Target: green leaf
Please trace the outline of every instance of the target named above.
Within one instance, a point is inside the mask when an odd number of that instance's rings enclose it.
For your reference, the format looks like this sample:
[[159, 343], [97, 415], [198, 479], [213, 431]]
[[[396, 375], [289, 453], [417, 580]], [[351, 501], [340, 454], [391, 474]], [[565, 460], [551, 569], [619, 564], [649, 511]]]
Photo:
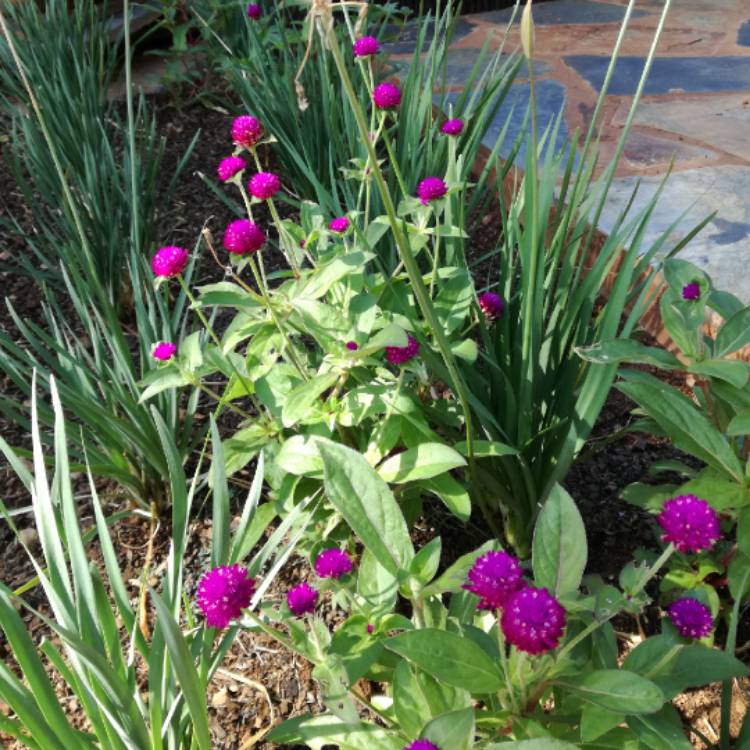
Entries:
[[652, 713], [658, 711], [665, 702], [665, 698], [659, 687], [649, 680], [635, 673], [620, 669], [606, 669], [588, 673], [575, 683], [570, 683], [559, 679], [556, 683], [584, 701], [608, 710], [630, 714]]
[[475, 727], [474, 710], [471, 706], [463, 709], [451, 711], [443, 714], [431, 720], [424, 728], [423, 737], [433, 742], [437, 747], [455, 750], [469, 750], [473, 747]]
[[342, 515], [352, 530], [367, 548], [371, 550], [380, 564], [394, 576], [401, 570], [406, 570], [414, 556], [414, 552], [407, 526], [400, 508], [387, 485], [361, 455], [351, 449], [328, 440], [318, 439], [317, 444], [324, 468], [324, 484], [327, 497], [331, 503]]
[[166, 367], [161, 367], [151, 371], [147, 374], [149, 383], [140, 395], [138, 403], [143, 403], [159, 393], [169, 389], [179, 388], [189, 384], [189, 380], [186, 374], [180, 371], [176, 366], [169, 365]]
[[692, 373], [710, 379], [712, 378], [722, 380], [737, 388], [742, 388], [748, 383], [748, 365], [738, 360], [705, 360], [707, 361], [693, 363], [689, 365], [687, 369]]
[[335, 384], [339, 376], [334, 372], [329, 372], [315, 377], [298, 385], [289, 392], [284, 402], [282, 410], [282, 422], [285, 427], [290, 427], [307, 416], [315, 404], [320, 402], [320, 396]]
[[478, 356], [478, 348], [476, 342], [472, 339], [466, 339], [451, 345], [451, 350], [454, 355], [468, 362], [473, 363], [475, 362]]
[[319, 443], [316, 437], [308, 435], [295, 435], [283, 442], [274, 462], [285, 472], [300, 476], [321, 477], [323, 473], [323, 463], [318, 448]]
[[409, 573], [423, 586], [430, 582], [437, 571], [439, 565], [441, 553], [441, 539], [439, 536], [432, 539], [419, 550], [411, 562], [409, 569]]
[[378, 473], [383, 480], [390, 483], [404, 483], [437, 476], [458, 467], [466, 466], [466, 461], [458, 452], [448, 446], [437, 443], [424, 443], [416, 447], [395, 455], [383, 462], [378, 469]]
[[[475, 458], [495, 457], [518, 454], [518, 450], [502, 442], [478, 440], [472, 443], [473, 454]], [[468, 456], [468, 445], [466, 441], [461, 441], [455, 445], [455, 449], [465, 456]]]
[[750, 410], [742, 411], [732, 418], [726, 429], [727, 434], [731, 436], [743, 436], [750, 435]]
[[462, 521], [468, 521], [471, 514], [471, 500], [468, 492], [461, 483], [448, 474], [421, 481], [419, 485], [436, 495], [457, 518]]
[[500, 549], [498, 543], [493, 540], [486, 543], [479, 548], [462, 556], [457, 560], [422, 592], [422, 597], [436, 596], [449, 592], [455, 593], [461, 591], [469, 570], [474, 564], [479, 556], [488, 551]]
[[748, 675], [750, 671], [744, 664], [726, 652], [700, 645], [688, 645], [679, 650], [677, 657], [668, 669], [661, 670], [652, 676], [653, 681], [661, 688], [667, 699], [671, 699], [687, 688], [698, 687], [734, 678]]
[[364, 354], [370, 354], [379, 351], [387, 346], [404, 347], [408, 345], [408, 338], [406, 332], [399, 326], [395, 324], [389, 324], [376, 334], [360, 348], [360, 352]]
[[484, 746], [484, 750], [579, 750], [577, 746], [568, 742], [550, 737], [526, 740], [504, 743], [494, 743]]
[[577, 347], [575, 351], [580, 356], [587, 361], [599, 364], [630, 363], [644, 364], [667, 370], [683, 369], [682, 363], [672, 354], [662, 348], [646, 346], [632, 339], [616, 339], [614, 340], [601, 342], [588, 347]]
[[659, 713], [637, 716], [629, 716], [626, 721], [630, 729], [652, 750], [692, 750], [692, 746], [686, 735], [676, 709], [670, 705], [665, 705]]
[[724, 474], [709, 468], [705, 468], [694, 478], [680, 486], [678, 494], [693, 494], [704, 499], [714, 508], [719, 511], [731, 510], [746, 506], [750, 501], [750, 490], [744, 485], [731, 480]]
[[581, 713], [580, 732], [582, 742], [592, 742], [623, 722], [625, 718], [624, 714], [610, 711], [590, 703], [584, 705]]
[[330, 714], [313, 716], [303, 716], [288, 720], [276, 727], [267, 735], [267, 739], [283, 747], [287, 747], [302, 742], [313, 750], [320, 750], [333, 744], [343, 750], [403, 750], [403, 741], [388, 730], [363, 722], [353, 726]]
[[299, 294], [309, 299], [317, 299], [325, 295], [332, 285], [340, 280], [353, 274], [363, 272], [366, 264], [375, 257], [374, 253], [362, 251], [355, 251], [337, 257], [323, 266], [319, 266], [302, 288]]
[[371, 614], [383, 613], [391, 610], [395, 605], [398, 593], [398, 582], [396, 577], [389, 572], [386, 568], [379, 564], [375, 556], [369, 549], [365, 549], [360, 561], [357, 579], [357, 592], [364, 600]]
[[719, 358], [735, 352], [750, 343], [750, 307], [746, 307], [733, 315], [723, 324], [718, 333], [715, 340], [714, 350], [714, 357]]
[[649, 485], [636, 482], [629, 485], [622, 491], [622, 499], [631, 504], [643, 508], [651, 510], [656, 510], [661, 508], [665, 500], [675, 496], [678, 485]]
[[475, 695], [498, 692], [503, 684], [502, 676], [496, 663], [478, 646], [470, 640], [450, 632], [429, 628], [402, 633], [385, 641], [386, 648], [402, 656], [437, 679], [449, 685], [465, 689]]
[[575, 503], [567, 492], [558, 483], [551, 492], [540, 513], [534, 530], [532, 552], [532, 564], [536, 583], [547, 588], [557, 596], [577, 591], [581, 582], [587, 559], [587, 542], [584, 524]]
[[238, 308], [259, 308], [260, 304], [253, 299], [247, 292], [237, 285], [231, 282], [223, 281], [198, 287], [198, 291], [200, 294], [199, 303], [201, 307], [220, 306], [226, 306]]

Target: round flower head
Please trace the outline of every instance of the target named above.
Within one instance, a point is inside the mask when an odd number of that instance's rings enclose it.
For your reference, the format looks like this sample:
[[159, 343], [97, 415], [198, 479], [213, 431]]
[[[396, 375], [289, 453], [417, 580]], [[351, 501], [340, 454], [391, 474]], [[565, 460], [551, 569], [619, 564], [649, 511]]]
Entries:
[[501, 317], [504, 309], [504, 301], [501, 296], [493, 292], [487, 292], [480, 295], [478, 300], [480, 308], [485, 316], [489, 321], [493, 321]]
[[152, 356], [159, 361], [167, 361], [175, 355], [178, 346], [171, 342], [159, 342], [153, 347]]
[[354, 341], [348, 341], [346, 344], [346, 348], [351, 351], [357, 351], [359, 347], [358, 348], [358, 344]]
[[369, 635], [373, 634], [374, 630], [374, 625], [370, 623], [368, 623], [366, 627], [366, 630]]
[[697, 301], [700, 297], [700, 285], [696, 282], [690, 282], [683, 287], [681, 293], [683, 299], [691, 301]]
[[714, 509], [705, 501], [693, 495], [685, 495], [676, 497], [666, 501], [660, 514], [657, 519], [663, 530], [662, 541], [673, 543], [677, 550], [684, 553], [691, 552], [697, 552], [710, 549], [719, 538], [720, 534], [719, 518]]
[[401, 91], [394, 83], [384, 82], [375, 87], [372, 97], [374, 105], [377, 109], [384, 110], [394, 109], [398, 107], [401, 101]]
[[344, 575], [349, 574], [352, 570], [352, 563], [348, 555], [340, 549], [333, 548], [324, 551], [319, 554], [315, 562], [315, 570], [317, 575], [322, 578], [330, 578], [337, 579]]
[[318, 595], [316, 590], [306, 583], [303, 583], [289, 590], [287, 594], [287, 603], [290, 610], [295, 616], [300, 616], [306, 613], [314, 611]]
[[237, 145], [247, 148], [254, 146], [263, 136], [263, 129], [259, 121], [255, 117], [248, 115], [242, 115], [233, 120], [231, 128], [231, 134], [233, 142]]
[[223, 241], [224, 246], [233, 254], [243, 255], [256, 252], [262, 247], [266, 239], [265, 235], [261, 229], [255, 224], [249, 220], [245, 219], [239, 219], [230, 223], [227, 227], [224, 234]]
[[376, 55], [380, 50], [380, 45], [377, 39], [371, 36], [363, 36], [356, 40], [353, 46], [353, 53], [355, 57], [366, 57]]
[[251, 177], [248, 183], [248, 188], [251, 194], [256, 198], [264, 200], [270, 199], [273, 195], [281, 189], [281, 183], [279, 177], [273, 173], [267, 172], [259, 172]]
[[428, 740], [424, 739], [418, 739], [413, 742], [404, 748], [403, 750], [440, 750], [437, 745]]
[[490, 551], [478, 558], [468, 573], [469, 582], [462, 587], [480, 597], [479, 609], [497, 609], [503, 607], [509, 597], [523, 586], [522, 577], [522, 571], [518, 559], [503, 551]]
[[242, 609], [248, 608], [255, 589], [255, 580], [249, 577], [246, 569], [237, 564], [229, 566], [222, 565], [205, 573], [199, 583], [197, 594], [197, 603], [206, 620], [209, 627], [224, 628], [228, 625], [230, 621], [240, 616]]
[[385, 347], [387, 361], [392, 364], [402, 364], [408, 361], [417, 355], [420, 349], [419, 342], [409, 334], [407, 346], [403, 347]]
[[527, 587], [518, 591], [507, 600], [501, 619], [501, 627], [506, 640], [520, 650], [530, 654], [539, 654], [556, 648], [566, 625], [566, 612], [556, 599], [544, 588]]
[[348, 217], [342, 216], [333, 219], [329, 224], [329, 229], [334, 232], [339, 234], [343, 234], [348, 230], [350, 225], [350, 221]]
[[446, 135], [455, 136], [460, 135], [463, 129], [463, 121], [459, 118], [447, 120], [441, 127], [441, 132]]
[[695, 598], [685, 597], [676, 601], [668, 607], [667, 614], [682, 637], [699, 639], [706, 636], [711, 632], [713, 625], [713, 620], [710, 610]]
[[246, 12], [248, 17], [253, 20], [256, 21], [260, 19], [262, 15], [262, 10], [260, 5], [256, 3], [250, 3], [247, 7]]
[[231, 156], [223, 159], [219, 164], [217, 169], [217, 173], [220, 180], [225, 182], [230, 180], [247, 167], [246, 163], [241, 157], [235, 156]]
[[442, 198], [446, 194], [448, 189], [444, 181], [437, 177], [427, 177], [420, 182], [417, 191], [417, 195], [423, 205], [427, 205], [430, 201]]
[[168, 278], [176, 276], [182, 273], [187, 264], [189, 255], [187, 250], [183, 248], [175, 246], [166, 246], [159, 249], [152, 259], [151, 266], [153, 272], [157, 277]]

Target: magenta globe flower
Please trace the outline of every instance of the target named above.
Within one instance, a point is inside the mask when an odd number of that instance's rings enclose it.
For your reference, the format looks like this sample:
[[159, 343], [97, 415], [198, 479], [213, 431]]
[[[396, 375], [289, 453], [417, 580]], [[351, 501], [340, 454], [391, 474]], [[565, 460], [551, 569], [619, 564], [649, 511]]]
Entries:
[[318, 592], [307, 583], [303, 583], [289, 590], [287, 594], [287, 604], [291, 612], [296, 616], [300, 616], [306, 613], [310, 613], [314, 611], [318, 596]]
[[382, 110], [388, 110], [397, 108], [401, 101], [401, 92], [398, 86], [392, 83], [384, 82], [374, 88], [372, 98], [376, 108]]
[[248, 188], [251, 194], [256, 198], [263, 200], [267, 200], [273, 197], [281, 188], [281, 182], [278, 176], [269, 172], [259, 172], [251, 177], [248, 183]]
[[677, 600], [667, 608], [668, 616], [682, 637], [699, 639], [708, 635], [713, 627], [713, 618], [709, 609], [695, 598], [687, 597]]
[[377, 39], [371, 36], [364, 36], [359, 38], [354, 42], [353, 49], [353, 53], [355, 57], [367, 57], [377, 55], [380, 50], [380, 45]]
[[477, 608], [484, 609], [498, 609], [503, 607], [510, 596], [523, 586], [522, 576], [523, 572], [517, 558], [503, 551], [490, 551], [478, 558], [468, 573], [469, 582], [462, 587], [481, 598]]
[[167, 361], [174, 357], [177, 350], [176, 344], [169, 342], [159, 342], [152, 348], [152, 357], [160, 361]]
[[368, 623], [366, 627], [366, 630], [369, 635], [373, 634], [374, 630], [374, 625], [370, 623]]
[[491, 322], [496, 320], [502, 316], [504, 309], [504, 301], [501, 296], [493, 292], [487, 292], [480, 295], [478, 301], [480, 307], [486, 319]]
[[235, 156], [231, 156], [222, 160], [219, 164], [217, 170], [218, 177], [221, 181], [226, 182], [230, 180], [246, 168], [246, 163], [241, 157]]
[[460, 135], [463, 129], [463, 121], [459, 118], [447, 120], [441, 127], [441, 132], [446, 135], [452, 136], [456, 136]]
[[262, 15], [262, 10], [260, 5], [256, 3], [250, 3], [247, 7], [246, 12], [248, 17], [253, 20], [256, 21], [260, 19]]
[[231, 134], [233, 142], [237, 145], [246, 148], [251, 148], [263, 137], [263, 129], [258, 119], [249, 115], [242, 115], [233, 120], [231, 128]]
[[662, 540], [669, 543], [673, 543], [676, 549], [683, 553], [692, 552], [697, 552], [710, 549], [720, 537], [720, 525], [717, 513], [707, 502], [693, 495], [685, 495], [670, 499], [665, 502], [662, 510], [657, 519], [664, 532]]
[[417, 191], [417, 195], [423, 205], [427, 205], [431, 201], [442, 198], [447, 192], [448, 188], [444, 181], [437, 177], [427, 177], [420, 182]]
[[255, 224], [251, 221], [246, 219], [239, 219], [232, 222], [226, 227], [223, 239], [223, 243], [229, 252], [238, 255], [244, 255], [256, 252], [265, 244], [266, 237], [262, 230]]
[[176, 276], [182, 273], [188, 262], [189, 254], [186, 249], [176, 246], [166, 246], [159, 249], [152, 259], [151, 264], [152, 271], [157, 277], [164, 278], [168, 278]]
[[402, 750], [440, 750], [437, 745], [428, 740], [424, 739], [419, 739], [414, 741]]
[[681, 291], [682, 298], [686, 300], [693, 301], [697, 301], [700, 297], [700, 285], [696, 282], [690, 282], [683, 287]]
[[243, 610], [249, 606], [255, 589], [255, 580], [248, 577], [248, 571], [237, 563], [230, 566], [223, 565], [206, 572], [200, 580], [197, 592], [197, 603], [206, 620], [208, 627], [225, 628], [231, 620], [238, 618]]
[[354, 341], [348, 341], [346, 344], [346, 348], [351, 351], [357, 351], [359, 347], [357, 343]]
[[403, 347], [394, 347], [390, 346], [385, 348], [385, 355], [388, 362], [392, 364], [402, 364], [410, 360], [417, 355], [420, 349], [419, 342], [409, 334], [407, 346]]
[[322, 578], [327, 578], [338, 579], [352, 571], [352, 562], [347, 553], [339, 549], [334, 548], [323, 551], [319, 554], [315, 562], [315, 570], [317, 575]]
[[343, 234], [349, 229], [350, 225], [350, 221], [348, 217], [342, 216], [333, 219], [329, 224], [329, 229], [334, 232], [339, 234]]
[[540, 654], [556, 648], [566, 626], [566, 612], [556, 599], [544, 588], [527, 587], [519, 590], [506, 601], [500, 624], [506, 640], [520, 650], [530, 654]]

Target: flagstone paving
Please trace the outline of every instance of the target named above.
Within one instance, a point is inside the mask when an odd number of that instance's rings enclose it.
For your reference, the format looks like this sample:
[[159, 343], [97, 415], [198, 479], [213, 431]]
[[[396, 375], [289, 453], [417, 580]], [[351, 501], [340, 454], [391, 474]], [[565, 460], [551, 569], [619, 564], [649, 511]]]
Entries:
[[[715, 210], [715, 217], [681, 254], [710, 273], [717, 287], [731, 290], [750, 305], [750, 240], [750, 0], [673, 0], [649, 77], [599, 226], [607, 232], [626, 204], [637, 181], [642, 181], [634, 209], [644, 205], [674, 163], [646, 239], [653, 239], [677, 222], [670, 239], [678, 241], [699, 221]], [[574, 130], [588, 126], [627, 4], [627, 0], [559, 0], [534, 3], [535, 51], [541, 129], [563, 112], [555, 147], [564, 149]], [[661, 12], [664, 0], [637, 0], [604, 104], [600, 126], [603, 162], [614, 154]], [[448, 102], [455, 100], [489, 34], [491, 49], [496, 49], [507, 29], [511, 10], [463, 16], [458, 32], [452, 39], [447, 70]], [[512, 142], [522, 129], [529, 95], [528, 79], [522, 78], [511, 87], [511, 93], [486, 132], [485, 143], [491, 147], [512, 110], [508, 134], [500, 154], [507, 157]], [[508, 33], [507, 50], [519, 48], [518, 18]], [[414, 49], [402, 38], [398, 51], [404, 55]], [[516, 157], [522, 165], [523, 151]]]

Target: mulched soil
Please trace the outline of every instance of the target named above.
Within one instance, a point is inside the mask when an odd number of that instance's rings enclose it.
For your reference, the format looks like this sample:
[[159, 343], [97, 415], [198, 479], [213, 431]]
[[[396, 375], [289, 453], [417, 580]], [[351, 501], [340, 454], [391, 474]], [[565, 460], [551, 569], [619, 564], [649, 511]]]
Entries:
[[[611, 443], [603, 439], [628, 424], [633, 403], [613, 389], [582, 457], [564, 483], [579, 505], [587, 528], [590, 552], [588, 570], [609, 578], [616, 575], [638, 547], [656, 545], [655, 525], [647, 514], [619, 500], [619, 494], [627, 484], [643, 479], [654, 461], [678, 457], [679, 453], [662, 440], [650, 436], [629, 434]], [[237, 750], [275, 722], [291, 717], [324, 709], [308, 663], [294, 657], [263, 635], [240, 633], [208, 694], [215, 748]], [[164, 232], [174, 243], [192, 246], [206, 221], [217, 240], [221, 229], [234, 215], [200, 180], [198, 171], [212, 176], [217, 162], [227, 154], [229, 114], [206, 107], [187, 96], [188, 103], [176, 108], [173, 97], [158, 97], [160, 129], [168, 139], [167, 168], [178, 160], [198, 129], [202, 133], [179, 183], [173, 204], [162, 218]], [[443, 536], [444, 565], [477, 546], [487, 537], [481, 518], [475, 515], [465, 526], [435, 505], [429, 506], [414, 528], [415, 541], [421, 544], [438, 534]], [[136, 594], [150, 529], [144, 520], [133, 519], [118, 524], [112, 531], [132, 596]], [[33, 576], [33, 569], [7, 525], [0, 522], [0, 580], [13, 589]], [[185, 564], [186, 592], [192, 595], [209, 559], [211, 521], [199, 515], [191, 525], [191, 542]], [[684, 694], [676, 701], [684, 716], [708, 736], [718, 724], [717, 691], [712, 689]], [[0, 287], [25, 316], [40, 321], [38, 305], [26, 279], [6, 271], [0, 272]], [[2, 499], [10, 509], [28, 505], [28, 494], [7, 465], [0, 464]], [[294, 557], [273, 584], [269, 596], [280, 597], [287, 588], [311, 576], [308, 562]], [[472, 236], [472, 250], [476, 258], [492, 248], [498, 229], [497, 217], [489, 213]], [[0, 150], [0, 197], [23, 219], [23, 207], [13, 182], [4, 166]], [[0, 416], [0, 432], [11, 445], [29, 445], [26, 433]], [[161, 526], [154, 543], [154, 566], [164, 560], [168, 551], [169, 529]], [[0, 246], [0, 262], [23, 250], [23, 243], [7, 235]], [[34, 529], [29, 516], [19, 516], [18, 521], [35, 553]], [[208, 262], [201, 270], [202, 281], [220, 279], [221, 271]], [[43, 595], [38, 587], [26, 596], [31, 605], [45, 610]], [[102, 489], [108, 512], [118, 509], [116, 497], [105, 484]], [[38, 620], [27, 618], [35, 638], [48, 634]], [[325, 603], [322, 610], [332, 624], [341, 617]], [[80, 718], [73, 698], [63, 703], [70, 715]], [[84, 501], [81, 526], [91, 525], [91, 514]], [[14, 750], [19, 746], [0, 733], [3, 747]], [[99, 546], [91, 545], [92, 559], [101, 565]], [[0, 311], [0, 328], [11, 329], [7, 315]], [[5, 640], [0, 634], [0, 655], [9, 656]], [[262, 740], [253, 747], [270, 750], [275, 746]], [[78, 476], [77, 484], [85, 494], [85, 482]], [[61, 695], [68, 695], [62, 683], [56, 682]], [[0, 149], [8, 146], [1, 140], [5, 127], [0, 130]], [[0, 388], [9, 389], [8, 382], [0, 379]], [[745, 701], [738, 695], [738, 709]]]

